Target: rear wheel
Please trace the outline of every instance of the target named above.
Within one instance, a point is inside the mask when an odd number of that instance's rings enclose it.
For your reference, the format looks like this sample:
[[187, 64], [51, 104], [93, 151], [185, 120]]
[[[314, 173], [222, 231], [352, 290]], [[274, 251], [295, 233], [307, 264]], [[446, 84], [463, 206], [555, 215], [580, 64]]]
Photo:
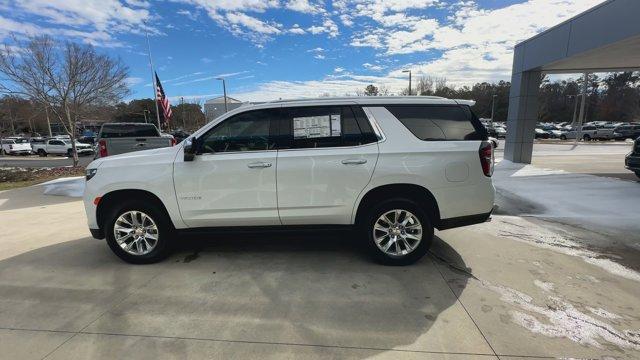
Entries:
[[561, 135], [560, 138], [562, 140], [567, 140], [567, 137], [565, 135]]
[[47, 155], [46, 151], [43, 149], [38, 149], [37, 152], [40, 157], [46, 157]]
[[392, 199], [381, 204], [369, 212], [365, 222], [362, 226], [367, 235], [367, 247], [375, 259], [379, 262], [386, 265], [409, 265], [419, 260], [425, 255], [433, 240], [433, 225], [424, 211], [414, 202], [404, 199]]
[[157, 262], [163, 259], [171, 252], [171, 239], [174, 231], [170, 223], [170, 219], [162, 212], [142, 201], [133, 200], [120, 205], [108, 216], [104, 226], [107, 242], [112, 251], [124, 261], [135, 264], [144, 264]]

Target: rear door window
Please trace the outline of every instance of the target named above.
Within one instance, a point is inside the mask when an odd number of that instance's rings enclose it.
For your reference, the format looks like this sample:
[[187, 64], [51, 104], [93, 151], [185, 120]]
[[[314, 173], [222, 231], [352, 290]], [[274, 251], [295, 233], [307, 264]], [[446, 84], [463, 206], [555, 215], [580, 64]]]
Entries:
[[[408, 129], [418, 138], [425, 141], [447, 141], [464, 140], [481, 140], [487, 138], [486, 130], [477, 120], [468, 107], [456, 105], [390, 105], [385, 107]], [[478, 123], [474, 125], [474, 121]]]
[[292, 148], [320, 148], [350, 146], [358, 146], [378, 141], [369, 122], [361, 108], [348, 106], [318, 106], [316, 107], [307, 107], [287, 108], [283, 109], [284, 125], [283, 135], [288, 136]]

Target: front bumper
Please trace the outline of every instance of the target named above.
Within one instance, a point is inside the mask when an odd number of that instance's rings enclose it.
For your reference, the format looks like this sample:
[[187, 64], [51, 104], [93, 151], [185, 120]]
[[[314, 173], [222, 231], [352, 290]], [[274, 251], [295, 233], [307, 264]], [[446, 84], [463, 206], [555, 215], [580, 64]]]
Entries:
[[636, 153], [630, 153], [626, 156], [625, 161], [625, 167], [630, 170], [635, 171], [640, 171], [640, 154]]

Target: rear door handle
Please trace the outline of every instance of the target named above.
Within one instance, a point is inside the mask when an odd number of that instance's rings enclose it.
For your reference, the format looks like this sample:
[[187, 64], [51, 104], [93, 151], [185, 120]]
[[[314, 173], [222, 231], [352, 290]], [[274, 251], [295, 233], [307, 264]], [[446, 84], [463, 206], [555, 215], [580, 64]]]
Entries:
[[246, 165], [250, 168], [267, 168], [272, 166], [272, 164], [267, 162], [253, 162], [255, 163], [250, 163]]
[[341, 161], [341, 163], [345, 165], [353, 165], [364, 164], [368, 161], [365, 159], [346, 159]]

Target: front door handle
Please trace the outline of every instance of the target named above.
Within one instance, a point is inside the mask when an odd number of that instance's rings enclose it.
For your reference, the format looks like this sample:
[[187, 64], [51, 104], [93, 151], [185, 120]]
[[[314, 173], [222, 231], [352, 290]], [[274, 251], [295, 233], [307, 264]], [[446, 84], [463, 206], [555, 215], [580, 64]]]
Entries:
[[272, 166], [272, 164], [267, 162], [253, 162], [255, 163], [251, 163], [247, 164], [248, 167], [253, 169], [254, 168], [267, 168]]
[[341, 161], [341, 163], [345, 165], [353, 165], [364, 164], [368, 161], [365, 159], [346, 159]]

